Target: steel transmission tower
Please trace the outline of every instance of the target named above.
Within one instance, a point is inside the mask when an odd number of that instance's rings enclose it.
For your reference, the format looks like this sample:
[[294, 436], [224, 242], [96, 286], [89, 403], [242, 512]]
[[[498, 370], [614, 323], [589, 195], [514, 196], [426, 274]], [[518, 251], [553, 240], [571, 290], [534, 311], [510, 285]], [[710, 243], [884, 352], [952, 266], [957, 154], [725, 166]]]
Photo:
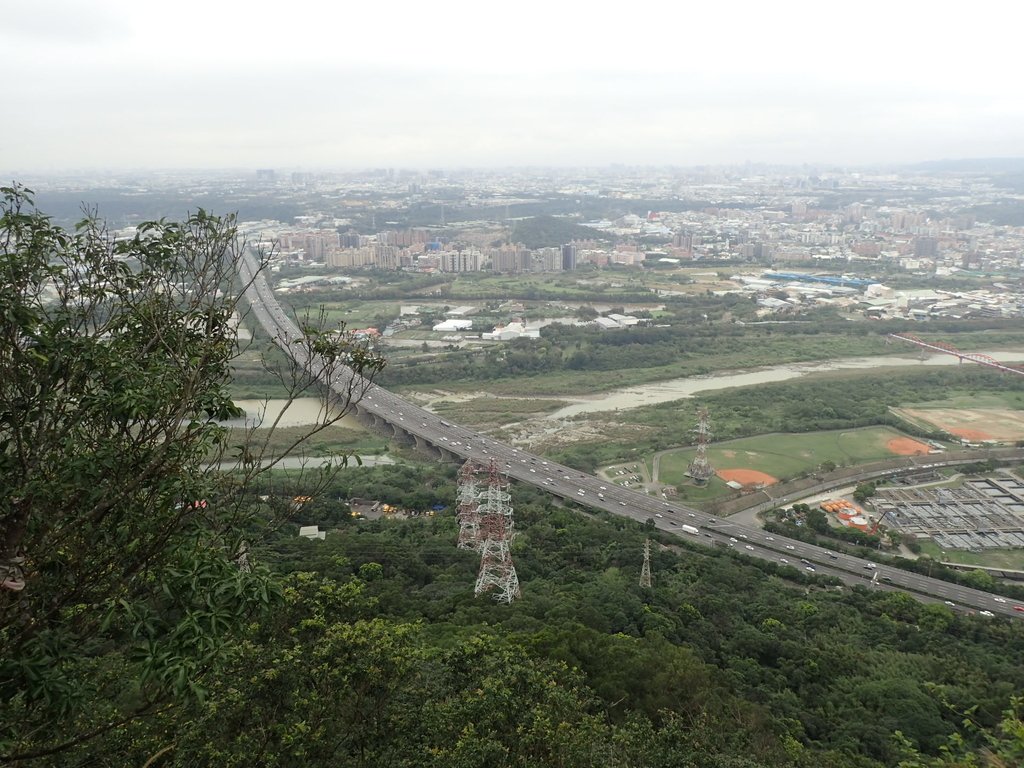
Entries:
[[478, 468], [471, 460], [467, 460], [459, 471], [458, 477], [456, 514], [459, 525], [457, 547], [461, 549], [478, 549], [480, 542], [479, 487], [476, 475]]
[[645, 538], [643, 556], [643, 561], [639, 583], [640, 586], [650, 588], [652, 584], [650, 561], [650, 540]]
[[479, 496], [479, 550], [481, 554], [481, 564], [475, 588], [476, 595], [496, 589], [494, 597], [498, 602], [509, 603], [522, 595], [509, 547], [514, 534], [510, 496], [507, 483], [499, 474], [496, 462], [492, 459], [489, 466], [487, 487]]
[[707, 448], [711, 435], [710, 424], [707, 409], [702, 407], [698, 411], [698, 423], [696, 428], [697, 438], [697, 451], [687, 470], [687, 475], [692, 478], [697, 485], [706, 485], [713, 475], [714, 471], [707, 458]]

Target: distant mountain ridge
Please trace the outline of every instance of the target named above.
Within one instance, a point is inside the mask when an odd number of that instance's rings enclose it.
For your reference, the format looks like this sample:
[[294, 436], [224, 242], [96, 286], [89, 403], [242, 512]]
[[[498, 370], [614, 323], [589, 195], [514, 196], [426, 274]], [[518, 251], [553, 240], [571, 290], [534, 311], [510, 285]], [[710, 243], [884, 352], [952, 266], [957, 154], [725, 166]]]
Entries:
[[1024, 173], [1024, 157], [995, 157], [993, 158], [968, 158], [931, 160], [905, 166], [906, 168], [932, 172], [991, 173]]

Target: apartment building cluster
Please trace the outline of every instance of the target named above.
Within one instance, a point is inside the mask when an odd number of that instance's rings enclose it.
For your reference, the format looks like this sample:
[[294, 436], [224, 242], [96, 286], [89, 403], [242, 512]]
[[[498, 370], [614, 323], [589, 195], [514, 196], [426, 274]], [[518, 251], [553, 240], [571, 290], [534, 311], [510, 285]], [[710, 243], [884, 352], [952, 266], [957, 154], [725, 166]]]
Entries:
[[[671, 242], [662, 248], [668, 256], [682, 260], [750, 261], [785, 265], [818, 262], [876, 261], [894, 264], [907, 271], [942, 276], [961, 271], [1020, 270], [1024, 264], [1024, 229], [976, 222], [971, 214], [920, 210], [913, 207], [871, 206], [859, 203], [835, 209], [818, 209], [802, 203], [789, 205], [789, 209], [736, 209], [711, 207], [695, 212], [659, 214], [662, 222], [672, 230]], [[632, 230], [632, 237], [646, 237], [643, 223]]]
[[[274, 242], [278, 257], [285, 262], [319, 264], [334, 268], [372, 268], [388, 270], [411, 270], [427, 272], [475, 272], [485, 270], [507, 274], [574, 270], [582, 260], [602, 264], [607, 263], [608, 255], [605, 251], [588, 250], [582, 253], [576, 244], [547, 248], [529, 249], [519, 243], [484, 249], [460, 242], [447, 242], [425, 229], [390, 230], [371, 235], [338, 232], [320, 228], [286, 229], [274, 222], [263, 222], [259, 232], [261, 236]], [[620, 260], [631, 263], [636, 253]], [[255, 223], [249, 222], [250, 231], [256, 231]]]
[[[486, 270], [506, 274], [569, 271], [582, 265], [683, 267], [692, 262], [734, 262], [792, 269], [841, 271], [848, 262], [875, 263], [925, 277], [1009, 271], [1017, 275], [1024, 265], [1024, 227], [990, 223], [992, 207], [1020, 205], [1018, 196], [997, 176], [981, 173], [883, 172], [745, 167], [696, 169], [616, 168], [439, 172], [383, 171], [330, 178], [325, 175], [290, 189], [293, 201], [310, 189], [336, 208], [314, 211], [294, 227], [276, 226], [284, 257], [342, 268], [373, 268], [457, 272]], [[517, 243], [489, 244], [507, 237], [509, 220], [529, 214], [515, 206], [543, 210], [548, 203], [563, 217], [570, 196], [581, 211], [597, 208], [620, 213], [579, 222], [608, 236], [605, 240], [531, 249]], [[391, 218], [421, 221], [437, 217], [430, 226], [388, 228], [373, 234], [356, 234], [352, 223], [361, 217], [364, 227], [368, 211]], [[974, 312], [1004, 312], [1004, 303], [976, 295], [963, 307]], [[957, 311], [940, 305], [936, 311]]]

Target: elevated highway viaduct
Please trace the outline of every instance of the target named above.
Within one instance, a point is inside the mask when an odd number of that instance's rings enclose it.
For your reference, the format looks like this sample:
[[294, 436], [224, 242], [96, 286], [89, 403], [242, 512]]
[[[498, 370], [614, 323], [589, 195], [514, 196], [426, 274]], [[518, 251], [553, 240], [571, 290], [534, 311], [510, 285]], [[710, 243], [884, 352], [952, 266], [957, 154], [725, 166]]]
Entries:
[[[559, 497], [643, 523], [653, 519], [655, 528], [707, 546], [724, 545], [735, 549], [742, 554], [774, 562], [784, 561], [798, 570], [836, 576], [848, 584], [868, 586], [877, 573], [873, 583], [883, 589], [901, 589], [925, 601], [940, 601], [1024, 619], [1011, 603], [990, 593], [931, 578], [776, 535], [769, 535], [759, 528], [717, 518], [692, 507], [671, 503], [611, 484], [602, 479], [498, 441], [436, 415], [359, 376], [349, 369], [331, 367], [311, 356], [297, 341], [301, 339], [300, 330], [278, 304], [253, 254], [248, 250], [238, 266], [253, 315], [278, 346], [298, 363], [309, 367], [339, 399], [351, 396], [358, 416], [450, 461], [472, 460], [485, 466], [492, 458], [510, 478], [539, 487]], [[683, 524], [699, 528], [697, 536], [683, 532]]]

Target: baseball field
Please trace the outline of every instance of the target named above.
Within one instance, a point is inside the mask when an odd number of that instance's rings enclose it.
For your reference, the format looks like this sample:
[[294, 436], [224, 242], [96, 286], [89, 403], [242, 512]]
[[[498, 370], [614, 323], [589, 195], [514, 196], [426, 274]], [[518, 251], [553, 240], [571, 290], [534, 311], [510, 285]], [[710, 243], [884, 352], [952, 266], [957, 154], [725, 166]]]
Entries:
[[[719, 477], [746, 485], [768, 484], [796, 476], [803, 472], [815, 470], [827, 461], [839, 466], [851, 465], [903, 455], [927, 454], [929, 446], [888, 427], [871, 427], [862, 429], [793, 434], [781, 433], [759, 436], [710, 445], [708, 449], [709, 460]], [[694, 447], [665, 452], [659, 459], [658, 482], [676, 485], [687, 484], [686, 470], [695, 453]]]

